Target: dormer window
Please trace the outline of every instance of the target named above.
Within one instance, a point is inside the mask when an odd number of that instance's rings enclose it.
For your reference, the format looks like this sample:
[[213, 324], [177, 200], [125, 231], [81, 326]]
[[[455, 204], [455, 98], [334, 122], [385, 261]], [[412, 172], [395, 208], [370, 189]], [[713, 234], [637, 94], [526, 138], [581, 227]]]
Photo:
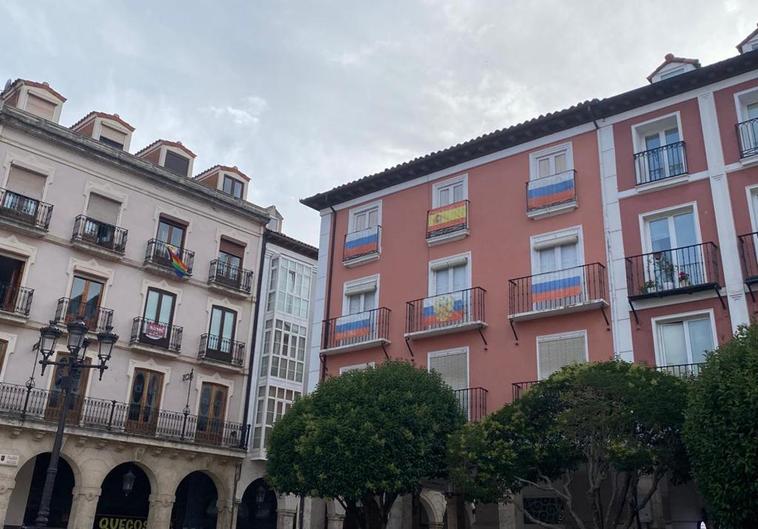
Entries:
[[737, 46], [738, 51], [739, 49], [740, 54], [747, 53], [753, 51], [758, 50], [758, 28], [752, 32], [741, 42]]
[[99, 141], [118, 149], [123, 150], [126, 142], [126, 134], [103, 124], [100, 132]]
[[246, 195], [249, 177], [243, 173], [236, 167], [216, 165], [198, 174], [194, 179], [201, 184], [224, 194], [240, 199], [244, 199]]
[[228, 175], [224, 175], [223, 186], [223, 190], [224, 192], [233, 196], [236, 198], [242, 198], [243, 194], [244, 184], [240, 181]]
[[647, 78], [649, 82], [653, 83], [668, 79], [696, 69], [701, 67], [698, 59], [691, 59], [676, 57], [670, 53], [665, 56], [664, 62], [655, 69]]
[[158, 140], [136, 153], [137, 156], [163, 167], [170, 172], [183, 177], [191, 175], [193, 162], [196, 156], [180, 142], [174, 142], [166, 140]]
[[116, 149], [128, 151], [129, 149], [131, 137], [134, 128], [116, 114], [109, 114], [102, 112], [95, 112], [93, 111], [71, 126], [71, 130], [84, 136], [92, 138], [100, 142]]
[[0, 97], [6, 103], [44, 119], [58, 123], [62, 106], [66, 99], [47, 84], [21, 79], [17, 79], [15, 82], [7, 84]]
[[49, 100], [34, 94], [30, 93], [27, 96], [26, 109], [29, 112], [45, 119], [53, 121], [57, 105], [55, 102]]
[[166, 151], [165, 158], [163, 166], [170, 171], [180, 176], [187, 176], [189, 169], [189, 159], [172, 151]]

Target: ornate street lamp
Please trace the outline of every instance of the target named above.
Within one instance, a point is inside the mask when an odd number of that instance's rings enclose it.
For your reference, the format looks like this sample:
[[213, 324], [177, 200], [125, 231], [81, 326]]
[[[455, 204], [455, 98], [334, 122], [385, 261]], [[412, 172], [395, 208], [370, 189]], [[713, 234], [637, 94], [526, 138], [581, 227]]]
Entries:
[[60, 388], [63, 404], [58, 411], [58, 424], [40, 501], [40, 505], [34, 527], [41, 528], [47, 527], [51, 501], [60, 455], [67, 414], [72, 405], [81, 369], [98, 369], [101, 378], [111, 357], [113, 347], [119, 338], [110, 327], [97, 335], [98, 343], [98, 364], [90, 364], [86, 363], [86, 351], [91, 342], [87, 337], [88, 327], [81, 319], [67, 324], [67, 340], [66, 347], [70, 353], [68, 357], [58, 360], [50, 360], [56, 350], [56, 343], [62, 332], [56, 327], [54, 322], [40, 329], [39, 349], [42, 356], [39, 362], [43, 376], [46, 366], [56, 366], [61, 368]]
[[127, 497], [132, 491], [136, 480], [136, 475], [132, 471], [130, 467], [124, 475], [122, 479], [122, 490]]

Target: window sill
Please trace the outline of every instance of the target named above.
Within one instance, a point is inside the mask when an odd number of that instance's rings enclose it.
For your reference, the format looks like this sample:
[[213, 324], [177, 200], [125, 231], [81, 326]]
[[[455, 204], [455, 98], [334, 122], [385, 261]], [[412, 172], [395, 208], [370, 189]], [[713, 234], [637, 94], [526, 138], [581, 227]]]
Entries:
[[530, 211], [527, 212], [527, 217], [531, 219], [538, 219], [545, 218], [564, 213], [567, 213], [577, 208], [578, 206], [576, 201], [550, 206]]
[[469, 228], [460, 230], [435, 236], [426, 239], [427, 245], [431, 247], [439, 245], [464, 239], [469, 235]]
[[608, 307], [608, 302], [604, 299], [591, 300], [581, 303], [559, 307], [540, 310], [539, 309], [510, 315], [509, 319], [513, 321], [524, 321], [542, 318], [546, 318], [579, 312], [581, 312]]
[[352, 351], [384, 346], [392, 344], [389, 340], [383, 338], [357, 343], [326, 349], [322, 349], [321, 353], [327, 356], [335, 355]]
[[351, 268], [365, 264], [375, 261], [379, 259], [380, 254], [378, 251], [373, 253], [346, 260], [343, 261], [343, 265], [347, 268]]
[[105, 259], [118, 261], [123, 259], [124, 254], [112, 249], [92, 243], [74, 237], [71, 242], [74, 247], [82, 251], [105, 258]]
[[739, 163], [743, 167], [752, 167], [756, 165], [758, 165], [758, 154], [756, 154], [743, 158], [741, 158]]
[[686, 183], [690, 181], [690, 173], [685, 174], [649, 182], [643, 184], [639, 184], [634, 188], [636, 193], [641, 194], [662, 189], [664, 189]]
[[25, 325], [30, 317], [22, 314], [0, 310], [0, 321], [7, 323], [19, 325]]
[[487, 324], [483, 321], [477, 320], [475, 321], [467, 322], [443, 327], [406, 333], [403, 335], [407, 339], [419, 339], [436, 336], [454, 333], [486, 328]]
[[217, 291], [223, 293], [240, 298], [246, 299], [251, 297], [252, 293], [248, 292], [226, 285], [219, 281], [209, 280], [208, 285], [209, 288]]

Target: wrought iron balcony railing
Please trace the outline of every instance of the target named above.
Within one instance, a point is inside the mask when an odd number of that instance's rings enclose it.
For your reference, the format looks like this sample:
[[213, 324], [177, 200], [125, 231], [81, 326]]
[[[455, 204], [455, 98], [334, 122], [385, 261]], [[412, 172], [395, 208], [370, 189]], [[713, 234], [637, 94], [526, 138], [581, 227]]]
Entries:
[[130, 345], [141, 344], [166, 350], [175, 353], [179, 353], [181, 349], [181, 345], [183, 330], [181, 326], [173, 325], [151, 320], [141, 317], [134, 317], [130, 339]]
[[487, 389], [480, 387], [473, 387], [454, 390], [454, 393], [464, 414], [469, 422], [476, 422], [484, 418], [487, 413]]
[[323, 322], [322, 331], [322, 350], [326, 351], [342, 349], [356, 349], [364, 347], [369, 347], [383, 343], [389, 343], [389, 329], [390, 309], [383, 307], [359, 313], [332, 318]]
[[736, 124], [738, 139], [739, 137], [740, 157], [743, 158], [747, 158], [753, 156], [758, 155], [758, 118], [755, 118]]
[[16, 316], [27, 317], [29, 316], [34, 290], [30, 288], [20, 287], [12, 285], [0, 283], [0, 311], [12, 314]]
[[744, 234], [739, 236], [740, 248], [740, 254], [743, 268], [745, 283], [749, 285], [758, 283], [758, 252], [758, 231], [752, 233]]
[[253, 271], [231, 265], [218, 259], [215, 259], [210, 262], [210, 266], [208, 283], [212, 285], [216, 285], [238, 291], [238, 292], [249, 295], [252, 291], [253, 277]]
[[349, 233], [345, 235], [343, 247], [343, 263], [347, 263], [355, 260], [367, 258], [370, 256], [376, 256], [380, 253], [381, 225]]
[[636, 168], [637, 185], [645, 184], [685, 174], [688, 172], [685, 147], [685, 143], [681, 141], [633, 154]]
[[182, 275], [176, 268], [177, 264], [172, 257], [172, 253], [180, 260], [179, 267], [183, 263], [187, 269], [183, 275], [187, 276], [191, 276], [194, 259], [194, 252], [186, 249], [178, 248], [157, 239], [150, 239], [147, 244], [145, 259], [145, 264], [150, 264], [158, 266], [167, 270], [177, 272], [177, 275]]
[[427, 214], [427, 225], [426, 240], [458, 232], [463, 232], [469, 228], [469, 200], [464, 200], [429, 210]]
[[556, 174], [534, 179], [527, 182], [526, 186], [527, 200], [527, 213], [530, 214], [569, 204], [576, 202], [575, 170], [568, 170]]
[[48, 231], [53, 209], [53, 205], [14, 192], [9, 190], [0, 188], [0, 216], [39, 230]]
[[705, 364], [703, 363], [692, 363], [688, 364], [664, 365], [657, 366], [654, 368], [680, 378], [687, 378], [696, 377], [699, 375], [702, 368]]
[[[67, 424], [89, 429], [191, 444], [218, 446], [246, 450], [250, 425], [214, 419], [185, 412], [178, 412], [115, 401], [77, 396], [67, 414]], [[0, 415], [23, 421], [56, 422], [63, 397], [61, 392], [56, 390], [50, 391], [22, 386], [0, 383]]]
[[462, 329], [485, 326], [485, 290], [479, 286], [467, 289], [423, 298], [407, 302], [406, 307], [406, 334], [435, 334]]
[[524, 381], [520, 382], [512, 383], [512, 400], [514, 401], [518, 399], [526, 393], [526, 392], [541, 381], [537, 380], [534, 380], [532, 381]]
[[240, 367], [244, 366], [245, 347], [245, 343], [211, 334], [206, 333], [201, 336], [198, 358], [216, 363], [226, 364], [231, 366]]
[[78, 215], [75, 220], [72, 236], [72, 241], [77, 242], [84, 242], [116, 253], [122, 255], [124, 254], [127, 240], [128, 230], [93, 219], [84, 215]]
[[627, 257], [626, 262], [628, 298], [637, 299], [686, 293], [718, 287], [720, 279], [719, 278], [720, 260], [718, 248], [712, 241], [688, 246]]
[[54, 320], [57, 324], [65, 325], [76, 320], [82, 320], [87, 326], [90, 332], [104, 332], [107, 327], [113, 327], [113, 310], [101, 307], [95, 304], [83, 302], [79, 299], [64, 298], [59, 299], [57, 305]]
[[587, 308], [607, 304], [607, 276], [605, 266], [600, 263], [593, 263], [560, 270], [521, 277], [509, 280], [509, 317], [532, 315], [537, 316], [539, 313], [579, 308], [585, 305]]

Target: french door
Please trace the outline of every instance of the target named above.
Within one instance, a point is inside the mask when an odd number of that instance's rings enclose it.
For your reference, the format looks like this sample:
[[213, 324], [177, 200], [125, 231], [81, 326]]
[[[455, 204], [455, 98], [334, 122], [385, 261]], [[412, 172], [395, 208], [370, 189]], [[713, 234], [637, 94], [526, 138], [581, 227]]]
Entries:
[[693, 210], [688, 210], [648, 220], [647, 225], [647, 233], [649, 249], [652, 253], [645, 264], [646, 281], [653, 282], [657, 289], [669, 289], [701, 284], [707, 281], [705, 264], [702, 249], [698, 244], [698, 237]]
[[581, 303], [584, 298], [584, 280], [583, 269], [579, 268], [580, 260], [578, 242], [569, 243], [537, 249], [535, 253], [535, 274], [532, 278], [531, 294], [533, 310], [546, 310]]
[[658, 324], [659, 360], [660, 365], [666, 366], [673, 365], [694, 364], [704, 362], [706, 352], [713, 350], [715, 346], [710, 317], [706, 316]]
[[171, 258], [168, 251], [168, 246], [178, 252], [184, 248], [186, 230], [186, 226], [164, 218], [160, 218], [156, 239], [165, 244], [160, 244], [156, 245], [154, 259], [162, 261], [167, 265], [171, 265]]
[[441, 207], [459, 202], [465, 199], [464, 181], [457, 181], [449, 184], [436, 187], [434, 200], [435, 204], [435, 207]]
[[538, 157], [536, 161], [538, 173], [536, 177], [541, 178], [561, 173], [567, 170], [567, 154], [565, 150], [562, 150]]
[[126, 427], [127, 431], [142, 434], [154, 434], [156, 430], [163, 386], [163, 373], [140, 368], [135, 368], [130, 392]]
[[144, 312], [142, 325], [140, 331], [140, 341], [149, 344], [164, 348], [168, 348], [170, 344], [176, 295], [172, 293], [153, 288], [149, 288], [147, 292], [147, 299]]
[[222, 385], [204, 382], [201, 388], [200, 400], [198, 412], [196, 437], [199, 440], [213, 444], [219, 444], [222, 442], [224, 433], [224, 424], [228, 392], [228, 388]]
[[70, 298], [65, 317], [66, 323], [80, 319], [87, 325], [90, 330], [94, 330], [98, 328], [99, 310], [104, 286], [103, 282], [80, 276], [75, 276], [72, 284]]
[[672, 128], [646, 135], [644, 139], [645, 143], [645, 150], [648, 151], [647, 159], [648, 181], [654, 181], [683, 173], [684, 165], [682, 149], [676, 147], [660, 148], [678, 143], [680, 139], [678, 128]]
[[[71, 406], [66, 414], [66, 424], [76, 424], [80, 421], [89, 374], [89, 368], [84, 368], [74, 372], [74, 395]], [[56, 364], [53, 374], [53, 385], [48, 395], [47, 404], [45, 410], [45, 417], [49, 420], [56, 420], [60, 410], [64, 403], [62, 387], [62, 378], [64, 371], [64, 367]], [[69, 353], [60, 353], [57, 357], [57, 361], [69, 361], [70, 357]], [[84, 363], [89, 364], [91, 359], [86, 358]]]
[[232, 353], [235, 332], [237, 313], [233, 310], [217, 306], [213, 306], [211, 312], [210, 326], [208, 336], [207, 350], [206, 353], [209, 357], [227, 361]]

